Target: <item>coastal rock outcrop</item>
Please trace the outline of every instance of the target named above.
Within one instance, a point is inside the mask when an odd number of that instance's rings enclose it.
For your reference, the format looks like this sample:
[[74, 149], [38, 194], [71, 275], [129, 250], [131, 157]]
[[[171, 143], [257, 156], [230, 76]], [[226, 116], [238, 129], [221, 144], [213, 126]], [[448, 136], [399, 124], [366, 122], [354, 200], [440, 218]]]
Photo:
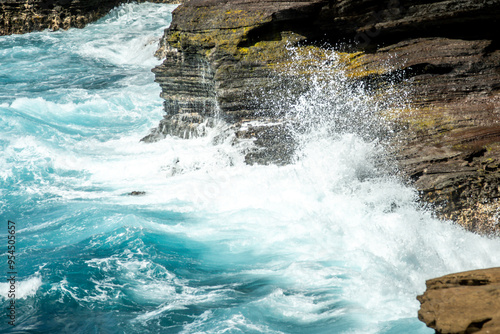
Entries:
[[[13, 0], [0, 0], [0, 35], [18, 34], [47, 29], [55, 30], [64, 29], [68, 29], [71, 27], [83, 28], [88, 23], [95, 21], [108, 13], [113, 8], [128, 1], [120, 0]], [[180, 3], [180, 1], [174, 0], [145, 0], [150, 2], [169, 3]], [[143, 0], [136, 2], [146, 2]]]
[[423, 200], [433, 204], [440, 217], [453, 219], [470, 230], [482, 233], [499, 233], [498, 216], [500, 191], [500, 117], [500, 45], [497, 32], [500, 15], [500, 1], [451, 0], [441, 1], [310, 0], [303, 1], [237, 0], [192, 0], [174, 10], [172, 25], [166, 31], [158, 55], [165, 61], [153, 70], [162, 89], [166, 114], [159, 127], [143, 140], [152, 142], [170, 134], [186, 137], [203, 134], [203, 128], [220, 118], [229, 124], [236, 140], [254, 141], [255, 146], [247, 152], [247, 163], [288, 163], [294, 146], [286, 120], [262, 100], [267, 92], [284, 88], [275, 75], [289, 60], [288, 46], [297, 46], [321, 54], [324, 44], [337, 45], [341, 43], [343, 67], [349, 78], [371, 84], [375, 96], [386, 99], [383, 81], [399, 82], [409, 94], [410, 104], [400, 109], [388, 110], [386, 115], [399, 131], [398, 144], [393, 150], [402, 171], [421, 192]]
[[500, 333], [500, 267], [452, 274], [429, 280], [426, 283], [427, 288], [424, 294], [418, 297], [421, 307], [418, 313], [418, 318], [439, 333], [455, 334], [478, 333]]

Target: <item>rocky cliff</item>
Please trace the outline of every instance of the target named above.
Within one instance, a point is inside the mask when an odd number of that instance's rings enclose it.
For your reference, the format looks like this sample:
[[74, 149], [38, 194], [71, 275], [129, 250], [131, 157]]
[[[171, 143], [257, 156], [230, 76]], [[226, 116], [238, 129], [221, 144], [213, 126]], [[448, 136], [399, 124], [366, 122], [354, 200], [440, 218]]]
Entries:
[[166, 116], [157, 129], [143, 140], [157, 140], [168, 134], [186, 137], [203, 134], [203, 127], [218, 118], [230, 123], [237, 140], [253, 140], [256, 146], [247, 153], [247, 163], [287, 163], [294, 146], [287, 131], [286, 121], [258, 99], [263, 93], [277, 84], [275, 74], [287, 60], [286, 45], [298, 45], [320, 55], [324, 44], [336, 45], [343, 42], [342, 65], [349, 77], [372, 85], [382, 100], [387, 92], [381, 82], [398, 79], [410, 94], [411, 105], [387, 113], [403, 139], [394, 150], [402, 171], [420, 191], [423, 199], [433, 204], [440, 216], [453, 219], [472, 231], [494, 233], [500, 231], [496, 215], [500, 193], [499, 171], [500, 155], [499, 134], [500, 90], [500, 45], [497, 33], [500, 15], [500, 1], [454, 0], [440, 1], [418, 0], [401, 1], [349, 0], [334, 1], [322, 0], [294, 1], [244, 0], [193, 0], [175, 9], [172, 25], [167, 29], [158, 55], [164, 59], [163, 64], [154, 69], [165, 103]]
[[[82, 28], [87, 24], [94, 21], [107, 14], [109, 10], [122, 3], [129, 2], [122, 0], [17, 0], [0, 0], [0, 35], [18, 34], [47, 29], [57, 30], [73, 27]], [[151, 0], [150, 2], [180, 3], [180, 1], [172, 0]], [[143, 0], [136, 2], [146, 2]]]
[[421, 305], [418, 315], [419, 319], [424, 322], [438, 333], [456, 334], [477, 333], [500, 333], [500, 268], [490, 268], [492, 269], [477, 270], [447, 275], [442, 277], [431, 279], [426, 282], [427, 289], [423, 295], [417, 297]]

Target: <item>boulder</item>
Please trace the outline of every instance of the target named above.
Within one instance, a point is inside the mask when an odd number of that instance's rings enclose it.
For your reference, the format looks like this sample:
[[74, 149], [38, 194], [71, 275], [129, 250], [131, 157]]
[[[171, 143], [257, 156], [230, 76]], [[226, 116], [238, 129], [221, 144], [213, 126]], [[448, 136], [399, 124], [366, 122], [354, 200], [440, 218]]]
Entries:
[[491, 334], [500, 333], [500, 268], [495, 268], [470, 271], [452, 274], [429, 280], [426, 283], [427, 288], [423, 295], [417, 297], [421, 304], [418, 316], [421, 321], [425, 322], [427, 326], [435, 329], [436, 333], [451, 334], [485, 333]]

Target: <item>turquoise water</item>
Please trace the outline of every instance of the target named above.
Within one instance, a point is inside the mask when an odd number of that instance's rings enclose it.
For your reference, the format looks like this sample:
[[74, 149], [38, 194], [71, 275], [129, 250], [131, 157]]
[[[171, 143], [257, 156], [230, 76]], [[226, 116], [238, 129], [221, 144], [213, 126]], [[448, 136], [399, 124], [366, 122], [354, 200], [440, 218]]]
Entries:
[[[296, 163], [288, 166], [245, 166], [242, 146], [227, 141], [213, 144], [222, 127], [209, 130], [207, 137], [185, 140], [170, 138], [149, 145], [138, 141], [163, 117], [160, 90], [150, 69], [160, 62], [152, 57], [174, 6], [157, 4], [126, 4], [85, 29], [0, 37], [0, 204], [2, 255], [0, 270], [7, 278], [7, 221], [16, 221], [16, 326], [8, 325], [9, 283], [0, 283], [3, 313], [0, 317], [0, 331], [8, 333], [432, 333], [416, 317], [419, 304], [414, 297], [425, 290], [425, 279], [450, 272], [499, 265], [500, 261], [500, 242], [467, 233], [449, 223], [437, 221], [416, 205], [417, 192], [377, 169], [376, 157], [381, 154], [379, 144], [352, 133], [304, 138]], [[312, 93], [301, 100], [304, 111], [324, 108], [324, 101]], [[132, 191], [146, 191], [145, 196], [127, 196]]]

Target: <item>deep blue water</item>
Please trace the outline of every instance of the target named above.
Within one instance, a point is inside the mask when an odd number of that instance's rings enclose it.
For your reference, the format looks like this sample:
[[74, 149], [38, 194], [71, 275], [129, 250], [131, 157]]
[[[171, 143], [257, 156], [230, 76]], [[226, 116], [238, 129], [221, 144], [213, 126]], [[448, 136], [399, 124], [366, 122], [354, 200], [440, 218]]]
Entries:
[[[149, 4], [125, 4], [85, 29], [0, 37], [0, 247], [3, 251], [0, 271], [7, 278], [7, 220], [16, 221], [16, 326], [8, 325], [9, 283], [1, 283], [0, 332], [15, 333], [433, 333], [417, 320], [418, 304], [415, 297], [425, 290], [425, 279], [455, 271], [498, 265], [500, 261], [500, 242], [467, 233], [449, 223], [438, 221], [416, 204], [416, 192], [392, 177], [376, 172], [380, 146], [353, 133], [304, 138], [297, 163], [287, 166], [245, 166], [242, 146], [231, 144], [230, 138], [221, 144], [212, 144], [221, 127], [210, 130], [206, 137], [184, 140], [169, 137], [152, 145], [138, 142], [163, 116], [160, 90], [150, 69], [160, 62], [152, 56], [175, 5]], [[319, 110], [319, 96], [310, 93], [300, 102], [304, 111]], [[127, 196], [130, 191], [146, 191], [145, 196]]]

